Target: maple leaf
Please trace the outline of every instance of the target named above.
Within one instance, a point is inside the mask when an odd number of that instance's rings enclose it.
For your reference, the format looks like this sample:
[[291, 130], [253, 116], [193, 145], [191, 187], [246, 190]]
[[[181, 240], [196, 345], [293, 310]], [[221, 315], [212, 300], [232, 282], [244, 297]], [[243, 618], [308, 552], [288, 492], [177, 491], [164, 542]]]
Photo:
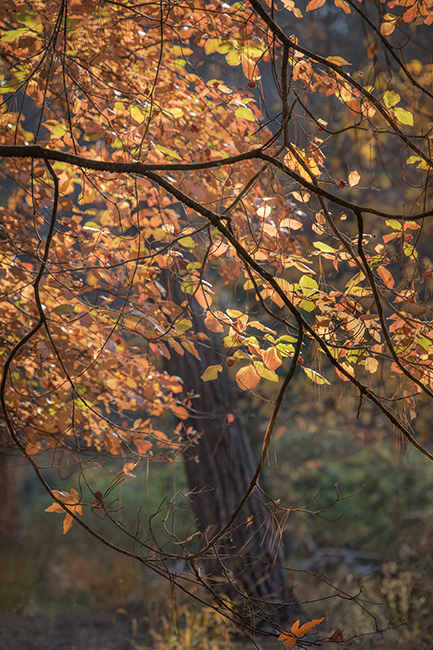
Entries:
[[[79, 503], [77, 491], [72, 488], [70, 493], [64, 491], [52, 490], [52, 494], [61, 501], [68, 507], [69, 512], [67, 512], [63, 523], [63, 533], [66, 534], [72, 526], [74, 521], [73, 515], [82, 514], [82, 508]], [[59, 503], [55, 502], [44, 511], [48, 512], [53, 512], [61, 514], [65, 514], [64, 508]]]
[[278, 640], [283, 641], [284, 645], [292, 649], [296, 643], [297, 638], [302, 638], [307, 634], [312, 631], [313, 628], [321, 623], [324, 619], [324, 616], [320, 619], [316, 619], [309, 621], [302, 625], [300, 625], [300, 621], [299, 619], [293, 624], [289, 633], [282, 633]]

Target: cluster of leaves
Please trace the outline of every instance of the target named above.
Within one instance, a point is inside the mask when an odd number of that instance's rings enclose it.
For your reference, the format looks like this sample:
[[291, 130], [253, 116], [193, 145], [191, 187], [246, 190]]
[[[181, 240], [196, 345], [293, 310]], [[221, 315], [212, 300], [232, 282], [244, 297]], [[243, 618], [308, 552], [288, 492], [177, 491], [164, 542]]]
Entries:
[[[362, 69], [350, 76], [345, 52], [310, 51], [302, 34], [303, 14], [292, 0], [284, 0], [281, 13], [273, 1], [250, 0], [231, 4], [202, 0], [140, 4], [116, 2], [90, 3], [85, 0], [5, 0], [0, 9], [1, 69], [0, 153], [7, 197], [1, 207], [0, 258], [1, 357], [4, 367], [0, 398], [9, 435], [29, 458], [43, 450], [65, 451], [79, 461], [86, 450], [125, 456], [125, 473], [142, 458], [171, 457], [193, 441], [196, 432], [173, 426], [165, 415], [185, 420], [195, 396], [182, 394], [182, 380], [161, 370], [160, 359], [174, 354], [199, 356], [207, 338], [193, 329], [190, 310], [201, 306], [209, 332], [223, 333], [228, 367], [234, 365], [239, 388], [249, 390], [266, 380], [286, 386], [299, 365], [313, 383], [352, 382], [362, 400], [368, 397], [409, 441], [432, 460], [412, 432], [418, 393], [433, 398], [433, 327], [429, 311], [433, 265], [423, 244], [433, 210], [429, 190], [432, 161], [431, 115], [433, 67], [429, 60], [401, 57], [390, 36], [408, 24], [431, 26], [431, 2], [390, 0], [386, 8], [402, 13], [375, 13], [355, 0], [311, 0], [305, 10], [336, 11], [360, 21], [369, 32]], [[74, 490], [70, 495], [54, 491], [54, 512], [66, 511], [65, 533], [82, 507]], [[261, 73], [273, 69], [282, 112], [274, 116], [264, 100], [267, 88]], [[298, 18], [299, 36], [289, 35], [281, 28], [286, 10]], [[185, 298], [179, 305], [171, 298], [167, 277], [176, 278]], [[218, 77], [237, 67], [243, 76], [240, 89]], [[214, 381], [223, 367], [221, 363], [208, 366], [202, 381]], [[392, 165], [393, 186], [384, 170], [383, 151]], [[387, 72], [376, 72], [387, 56], [391, 62]]]

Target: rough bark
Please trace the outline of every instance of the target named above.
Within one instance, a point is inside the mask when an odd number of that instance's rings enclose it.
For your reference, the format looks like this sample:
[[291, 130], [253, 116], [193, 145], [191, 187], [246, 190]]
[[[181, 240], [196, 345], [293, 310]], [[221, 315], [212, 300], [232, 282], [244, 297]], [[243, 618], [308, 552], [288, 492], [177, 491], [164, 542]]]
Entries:
[[[209, 338], [201, 345], [195, 344], [202, 360], [199, 362], [190, 352], [182, 356], [172, 352], [171, 359], [165, 362], [166, 371], [183, 379], [185, 393], [192, 392], [200, 397], [193, 400], [190, 419], [184, 423], [186, 427], [193, 426], [201, 435], [199, 441], [185, 453], [185, 466], [191, 495], [192, 507], [205, 543], [226, 524], [248, 487], [256, 467], [248, 438], [238, 411], [235, 385], [225, 365], [222, 342], [219, 336], [208, 331], [204, 324], [199, 306], [195, 303], [189, 316], [192, 320], [194, 331], [205, 333]], [[269, 617], [275, 622], [281, 623], [299, 617], [300, 609], [293, 599], [287, 580], [282, 549], [260, 494], [257, 490], [247, 501], [228, 534], [217, 547], [220, 563], [216, 557], [205, 560], [204, 569], [207, 576], [224, 576], [222, 564], [229, 570], [237, 589], [245, 594], [249, 609], [257, 624]], [[222, 363], [224, 370], [215, 381], [203, 382], [200, 378], [207, 366]], [[169, 284], [169, 297], [179, 304], [186, 298], [173, 278]]]

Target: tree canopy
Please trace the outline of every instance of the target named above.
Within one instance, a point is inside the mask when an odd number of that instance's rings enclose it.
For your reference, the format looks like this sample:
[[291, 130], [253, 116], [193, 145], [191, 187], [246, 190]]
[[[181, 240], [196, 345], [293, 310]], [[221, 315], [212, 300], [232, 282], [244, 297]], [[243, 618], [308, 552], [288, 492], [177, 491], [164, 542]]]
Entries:
[[[358, 416], [369, 399], [403, 440], [433, 461], [426, 438], [417, 436], [417, 416], [433, 396], [433, 358], [431, 222], [432, 119], [431, 0], [392, 0], [363, 3], [356, 0], [301, 0], [226, 2], [202, 0], [171, 1], [5, 0], [0, 9], [0, 149], [3, 184], [0, 233], [0, 285], [2, 382], [0, 392], [4, 430], [31, 463], [55, 502], [50, 511], [65, 513], [64, 532], [76, 521], [89, 528], [89, 513], [105, 507], [102, 493], [84, 504], [75, 488], [65, 494], [47, 483], [39, 467], [39, 455], [49, 452], [57, 462], [80, 463], [83, 477], [90, 453], [122, 457], [124, 473], [131, 475], [139, 462], [171, 460], [193, 443], [201, 433], [183, 425], [197, 398], [184, 392], [182, 379], [165, 371], [161, 361], [175, 355], [199, 357], [208, 337], [193, 327], [191, 309], [201, 308], [208, 331], [223, 336], [224, 353], [202, 373], [202, 382], [213, 382], [227, 365], [241, 390], [259, 392], [262, 383], [274, 383], [273, 408], [255, 475], [239, 506], [238, 512], [257, 484], [287, 386], [302, 372], [315, 386], [350, 384], [358, 399]], [[290, 648], [321, 621], [294, 625], [282, 640]], [[159, 560], [167, 558], [143, 541], [144, 560], [163, 573]], [[183, 300], [174, 300], [165, 279], [168, 275], [181, 285]], [[215, 545], [216, 537], [191, 555], [185, 542], [185, 558], [197, 558]]]

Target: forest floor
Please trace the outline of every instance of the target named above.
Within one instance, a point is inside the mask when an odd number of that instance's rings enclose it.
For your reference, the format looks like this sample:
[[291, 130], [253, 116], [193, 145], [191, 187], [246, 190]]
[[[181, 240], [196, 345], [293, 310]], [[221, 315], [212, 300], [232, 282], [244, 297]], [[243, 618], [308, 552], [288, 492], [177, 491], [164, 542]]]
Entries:
[[7, 612], [0, 612], [0, 650], [143, 650], [152, 647], [152, 639], [147, 631], [139, 632], [133, 635], [130, 622], [116, 620], [108, 614], [73, 614], [52, 616], [48, 615], [18, 615]]

